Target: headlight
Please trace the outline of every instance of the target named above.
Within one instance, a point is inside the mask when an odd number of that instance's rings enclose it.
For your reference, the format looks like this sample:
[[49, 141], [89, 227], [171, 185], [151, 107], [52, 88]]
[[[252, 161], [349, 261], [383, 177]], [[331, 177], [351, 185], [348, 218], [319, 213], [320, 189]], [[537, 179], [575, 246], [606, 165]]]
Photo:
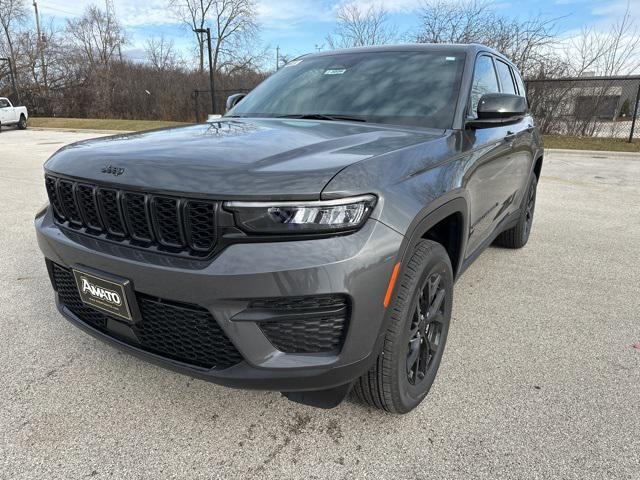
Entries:
[[225, 202], [224, 207], [233, 212], [237, 224], [241, 229], [250, 233], [279, 234], [312, 233], [322, 233], [335, 232], [356, 229], [362, 226], [368, 217], [376, 203], [376, 198], [372, 194], [335, 200], [318, 201], [284, 202]]

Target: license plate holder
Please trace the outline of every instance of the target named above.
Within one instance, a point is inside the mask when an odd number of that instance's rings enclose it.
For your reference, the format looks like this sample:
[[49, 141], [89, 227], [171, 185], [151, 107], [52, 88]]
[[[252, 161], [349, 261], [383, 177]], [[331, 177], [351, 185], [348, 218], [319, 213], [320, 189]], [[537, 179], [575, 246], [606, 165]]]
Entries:
[[134, 323], [137, 319], [139, 314], [135, 300], [135, 294], [131, 282], [128, 280], [114, 275], [80, 266], [74, 266], [72, 269], [81, 301], [86, 305], [129, 323]]

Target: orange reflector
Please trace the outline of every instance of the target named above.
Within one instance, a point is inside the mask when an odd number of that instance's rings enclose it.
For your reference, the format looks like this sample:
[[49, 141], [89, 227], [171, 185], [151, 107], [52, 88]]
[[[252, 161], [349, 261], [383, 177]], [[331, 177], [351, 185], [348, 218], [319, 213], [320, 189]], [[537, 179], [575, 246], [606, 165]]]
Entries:
[[391, 275], [386, 293], [384, 299], [383, 304], [386, 309], [390, 302], [391, 297], [400, 267], [400, 261], [394, 267]]

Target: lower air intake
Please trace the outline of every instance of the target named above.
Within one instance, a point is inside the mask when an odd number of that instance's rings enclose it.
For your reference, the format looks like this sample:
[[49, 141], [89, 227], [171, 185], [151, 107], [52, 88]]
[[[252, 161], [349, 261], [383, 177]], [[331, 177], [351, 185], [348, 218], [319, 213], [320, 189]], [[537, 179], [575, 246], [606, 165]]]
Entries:
[[267, 320], [258, 322], [259, 327], [271, 343], [279, 350], [286, 353], [338, 353], [343, 346], [347, 331], [350, 312], [348, 297], [341, 295], [321, 295], [323, 296], [289, 297], [257, 300], [253, 301], [245, 312], [254, 314], [258, 312]]
[[[136, 294], [137, 300], [143, 320], [130, 327], [139, 342], [117, 337], [118, 339], [143, 350], [199, 367], [221, 369], [228, 368], [241, 362], [243, 358], [223, 331], [209, 311], [196, 305], [182, 304], [140, 294]], [[83, 322], [109, 336], [113, 336], [109, 329], [109, 323], [117, 320], [85, 304], [81, 301], [72, 271], [53, 263], [52, 271], [54, 283], [61, 303], [65, 307]]]

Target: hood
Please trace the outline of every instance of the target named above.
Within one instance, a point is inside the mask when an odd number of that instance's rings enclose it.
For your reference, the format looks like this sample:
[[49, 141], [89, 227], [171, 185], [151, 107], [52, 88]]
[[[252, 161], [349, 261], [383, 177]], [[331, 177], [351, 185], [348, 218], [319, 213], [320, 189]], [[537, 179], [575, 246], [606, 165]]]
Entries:
[[93, 182], [114, 184], [122, 188], [132, 187], [164, 192], [188, 193], [222, 199], [317, 199], [325, 186], [342, 168], [370, 157], [442, 136], [443, 131], [391, 127], [348, 122], [272, 119], [224, 119], [217, 122], [106, 137], [75, 143], [61, 149], [45, 163], [45, 170]]

